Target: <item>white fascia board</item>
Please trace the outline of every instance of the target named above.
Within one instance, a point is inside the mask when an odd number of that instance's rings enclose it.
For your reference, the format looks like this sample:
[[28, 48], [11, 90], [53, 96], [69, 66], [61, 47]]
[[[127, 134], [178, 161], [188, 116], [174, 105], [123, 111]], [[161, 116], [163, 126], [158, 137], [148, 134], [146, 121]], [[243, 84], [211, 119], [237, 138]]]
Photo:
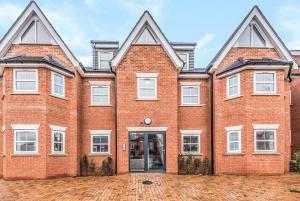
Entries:
[[36, 1], [31, 1], [27, 7], [20, 16], [3, 39], [0, 44], [0, 57], [3, 57], [14, 40], [22, 29], [24, 25], [32, 15], [32, 13], [36, 13], [36, 14], [46, 28], [57, 43], [62, 49], [63, 51], [70, 60], [74, 66], [78, 67], [80, 66], [78, 61], [71, 52], [58, 34], [40, 9], [35, 2]]
[[106, 135], [111, 134], [112, 130], [89, 130], [90, 134], [94, 135], [97, 134], [102, 135]]
[[39, 129], [40, 124], [11, 124], [11, 127], [15, 130], [35, 130]]
[[272, 129], [270, 130], [275, 130], [279, 128], [279, 124], [252, 124], [254, 129], [257, 130], [263, 130], [266, 129], [264, 130]]
[[49, 125], [52, 131], [60, 131], [65, 132], [67, 128], [68, 127], [57, 126], [53, 125]]
[[127, 127], [127, 130], [130, 131], [167, 131], [168, 127]]
[[225, 127], [225, 129], [227, 132], [232, 131], [241, 131], [241, 130], [243, 126], [244, 125], [238, 125], [240, 126], [235, 126]]
[[270, 37], [269, 39], [273, 41], [275, 47], [284, 58], [290, 61], [294, 61], [293, 68], [298, 69], [298, 65], [296, 63], [294, 59], [289, 52], [284, 46], [280, 40], [266, 21], [263, 17], [259, 11], [257, 7], [255, 7], [244, 22], [240, 27], [234, 36], [223, 50], [221, 54], [219, 55], [217, 60], [214, 63], [212, 67], [209, 72], [211, 73], [215, 71], [218, 67], [229, 51], [234, 45], [237, 40], [243, 32], [245, 29], [250, 23], [255, 16], [256, 20], [263, 26], [261, 27], [265, 29], [266, 35], [267, 33]]
[[166, 51], [170, 58], [177, 68], [183, 68], [184, 64], [184, 63], [176, 54], [174, 50], [161, 31], [150, 15], [149, 12], [146, 11], [143, 15], [130, 34], [121, 47], [116, 55], [112, 60], [111, 62], [111, 66], [115, 69], [122, 59], [128, 50], [130, 46], [143, 28], [147, 23], [156, 35], [157, 37], [160, 41], [162, 46]]

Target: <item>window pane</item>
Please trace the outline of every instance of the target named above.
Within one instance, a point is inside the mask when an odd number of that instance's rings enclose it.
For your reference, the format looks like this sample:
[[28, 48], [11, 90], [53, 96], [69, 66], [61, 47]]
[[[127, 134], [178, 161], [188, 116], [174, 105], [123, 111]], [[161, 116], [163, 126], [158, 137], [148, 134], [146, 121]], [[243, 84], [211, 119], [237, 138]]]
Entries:
[[183, 147], [183, 151], [185, 152], [189, 152], [190, 150], [191, 149], [189, 144], [184, 144]]
[[23, 35], [22, 34], [21, 41], [24, 43], [35, 43], [35, 21], [33, 21], [29, 26]]
[[272, 73], [256, 73], [256, 81], [261, 82], [274, 82], [274, 75], [276, 74]]
[[16, 71], [16, 79], [19, 80], [36, 80], [36, 71]]
[[238, 77], [236, 76], [229, 78], [229, 86], [237, 85], [238, 83]]
[[93, 143], [100, 143], [100, 137], [98, 136], [93, 136]]
[[108, 145], [100, 145], [100, 148], [101, 152], [108, 152]]
[[199, 145], [197, 144], [192, 144], [191, 146], [191, 150], [189, 151], [194, 152], [198, 152], [199, 148]]
[[143, 97], [155, 97], [155, 89], [140, 89], [140, 96]]
[[265, 139], [268, 140], [274, 140], [275, 139], [274, 136], [275, 138], [274, 132], [275, 131], [265, 131]]
[[256, 140], [264, 140], [265, 139], [264, 132], [265, 131], [256, 131]]
[[92, 87], [92, 93], [95, 94], [99, 94], [104, 95], [108, 94], [108, 87], [103, 87], [97, 86], [99, 87]]
[[102, 95], [100, 96], [93, 96], [93, 103], [98, 104], [108, 104], [108, 96], [104, 96]]
[[54, 151], [58, 151], [56, 152], [60, 151], [63, 151], [63, 144], [61, 143], [54, 143]]
[[51, 37], [49, 33], [40, 21], [38, 21], [37, 24], [37, 42], [40, 43], [51, 43]]
[[275, 142], [273, 141], [269, 142], [266, 142], [266, 150], [275, 150]]
[[63, 85], [63, 77], [57, 74], [54, 74], [54, 83], [56, 84]]
[[16, 89], [19, 90], [36, 90], [36, 82], [32, 81], [33, 82], [27, 82], [29, 81], [25, 82], [18, 82], [17, 80], [16, 85]]
[[113, 56], [112, 52], [100, 52], [100, 58], [101, 60], [110, 61], [112, 58], [112, 54]]
[[256, 91], [268, 91], [266, 92], [274, 91], [274, 84], [270, 83], [256, 83]]
[[36, 136], [35, 132], [29, 131], [19, 131], [21, 132], [16, 132], [16, 140], [19, 141], [34, 141], [36, 140]]
[[63, 95], [63, 87], [62, 86], [54, 85], [54, 93], [55, 93]]
[[100, 67], [103, 68], [109, 68], [109, 61], [100, 61]]
[[140, 79], [139, 82], [139, 87], [142, 88], [153, 88], [154, 90], [155, 86], [155, 81], [154, 79], [150, 79], [144, 78], [145, 79]]
[[256, 143], [256, 149], [259, 150], [266, 150], [265, 142], [259, 141], [257, 142]]
[[238, 151], [239, 149], [239, 142], [231, 142], [230, 145], [230, 151]]
[[26, 143], [18, 142], [16, 144], [16, 151], [26, 151]]
[[229, 141], [239, 141], [239, 133], [237, 132], [231, 132], [229, 135]]
[[100, 145], [93, 145], [93, 152], [100, 152]]
[[108, 143], [108, 136], [101, 136], [100, 139], [101, 143]]
[[198, 143], [198, 136], [192, 136], [190, 137], [191, 139], [191, 143]]
[[191, 141], [191, 137], [189, 136], [184, 136], [183, 139], [183, 143], [190, 143]]
[[54, 141], [57, 142], [63, 142], [63, 134], [59, 133], [54, 133]]

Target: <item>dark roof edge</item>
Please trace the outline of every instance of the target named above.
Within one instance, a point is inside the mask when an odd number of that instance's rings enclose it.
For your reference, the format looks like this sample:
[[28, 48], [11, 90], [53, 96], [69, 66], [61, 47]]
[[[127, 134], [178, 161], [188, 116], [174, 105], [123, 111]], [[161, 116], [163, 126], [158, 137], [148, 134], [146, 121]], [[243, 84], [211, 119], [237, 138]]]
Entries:
[[91, 40], [90, 42], [93, 44], [119, 44], [119, 41], [112, 41], [98, 40]]

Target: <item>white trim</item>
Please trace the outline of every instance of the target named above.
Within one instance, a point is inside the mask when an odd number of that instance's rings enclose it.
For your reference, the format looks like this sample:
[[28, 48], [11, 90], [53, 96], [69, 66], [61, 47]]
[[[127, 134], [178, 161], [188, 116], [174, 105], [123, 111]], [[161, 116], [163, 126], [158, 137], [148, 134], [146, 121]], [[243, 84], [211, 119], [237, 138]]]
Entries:
[[275, 130], [279, 128], [279, 124], [252, 124], [253, 128], [256, 130]]
[[[181, 88], [181, 105], [200, 105], [200, 85], [182, 85]], [[197, 93], [198, 91], [197, 96], [197, 103], [185, 103], [184, 100], [183, 89], [186, 88], [190, 88], [188, 87], [197, 88]], [[193, 95], [194, 98], [196, 95]], [[190, 95], [189, 97], [191, 97]]]
[[85, 71], [81, 68], [83, 67], [78, 67], [80, 68], [76, 68], [77, 71], [81, 76], [82, 77], [100, 78], [114, 78], [115, 76], [115, 74], [113, 73], [98, 73], [100, 72], [95, 73], [83, 72]]
[[189, 85], [196, 86], [200, 86], [201, 84], [201, 82], [192, 82], [180, 81], [180, 85], [183, 86], [191, 86]]
[[97, 135], [95, 134], [102, 135], [106, 135], [111, 134], [112, 130], [89, 130], [89, 133], [93, 135]]
[[5, 126], [2, 126], [2, 131], [5, 131]]
[[[29, 68], [31, 69], [27, 68], [29, 69], [13, 69], [13, 91], [16, 93], [37, 93], [39, 90], [39, 74], [37, 69], [33, 69]], [[36, 76], [36, 80], [27, 80], [22, 82], [24, 82], [28, 81], [33, 82], [35, 82], [35, 89], [33, 90], [17, 90], [16, 87], [16, 81], [17, 83], [16, 77], [16, 73], [19, 72], [27, 72], [25, 71], [30, 72], [28, 71], [35, 72]]]
[[50, 125], [48, 126], [52, 129], [50, 130], [56, 131], [60, 131], [65, 132], [67, 128], [68, 127], [56, 126], [54, 125]]
[[[234, 153], [241, 153], [241, 146], [242, 142], [241, 137], [241, 130], [229, 130], [231, 131], [227, 131], [227, 153], [231, 154]], [[234, 142], [238, 142], [239, 144], [238, 150], [232, 151], [230, 149], [230, 134], [232, 134], [233, 133], [238, 133], [239, 141], [232, 141]]]
[[[93, 154], [98, 154], [102, 155], [100, 154], [107, 155], [105, 154], [109, 155], [111, 153], [110, 148], [111, 147], [110, 144], [110, 134], [93, 134], [91, 135], [90, 136], [90, 153]], [[94, 152], [93, 149], [93, 137], [100, 137], [98, 136], [103, 137], [108, 137], [108, 152], [100, 152], [102, 151], [98, 152]]]
[[127, 130], [130, 131], [167, 131], [168, 127], [127, 127]]
[[[52, 71], [51, 74], [51, 94], [57, 96], [61, 97], [65, 97], [65, 87], [66, 89], [65, 84], [65, 76], [62, 75], [58, 73]], [[63, 85], [61, 86], [63, 89], [63, 94], [56, 93], [54, 90], [54, 84], [55, 86], [54, 80], [54, 76], [56, 75], [62, 78], [63, 80]], [[55, 84], [58, 85], [60, 84]]]
[[[240, 93], [241, 89], [240, 91], [241, 86], [240, 81], [240, 74], [235, 74], [227, 78], [226, 91], [226, 97], [228, 98], [237, 97], [235, 96], [240, 96], [241, 92]], [[232, 78], [235, 77], [237, 77], [237, 85], [233, 86], [230, 87], [234, 87], [236, 86], [238, 87], [238, 91], [237, 94], [230, 95], [229, 92], [229, 88], [230, 88], [229, 84], [229, 80]]]
[[[257, 153], [276, 153], [277, 151], [277, 130], [275, 129], [255, 129], [254, 132], [254, 152]], [[270, 131], [274, 132], [274, 140], [260, 140], [263, 141], [274, 141], [275, 145], [274, 146], [274, 150], [257, 150], [256, 144], [257, 146], [256, 139], [256, 132], [258, 131]]]
[[99, 81], [91, 80], [87, 82], [91, 83], [89, 84], [92, 85], [100, 85], [107, 86], [111, 85], [111, 81]]
[[183, 134], [193, 134], [200, 135], [202, 132], [202, 130], [180, 130], [180, 133]]
[[227, 132], [234, 131], [241, 131], [243, 127], [243, 125], [238, 125], [240, 126], [235, 126], [225, 127], [225, 129]]
[[[91, 105], [94, 106], [103, 106], [110, 105], [110, 85], [102, 85], [96, 84], [98, 85], [90, 85], [90, 91]], [[107, 94], [108, 98], [108, 102], [106, 103], [94, 103], [93, 98], [94, 94], [93, 93], [93, 88], [99, 88], [97, 87], [103, 88], [107, 88], [108, 93]], [[105, 95], [103, 95], [103, 96], [107, 96]], [[101, 95], [103, 94], [99, 95], [101, 96]]]
[[294, 61], [293, 64], [293, 68], [298, 70], [298, 66], [294, 59], [291, 55], [289, 51], [286, 49], [284, 45], [280, 39], [270, 26], [269, 24], [262, 15], [258, 7], [256, 5], [247, 16], [237, 30], [235, 34], [228, 43], [222, 50], [215, 61], [214, 62], [212, 67], [209, 71], [210, 73], [214, 72], [230, 50], [234, 45], [237, 40], [246, 28], [254, 18], [255, 18], [258, 23], [262, 25], [260, 26], [265, 29], [265, 33], [269, 35], [269, 41], [270, 39], [273, 43], [275, 49], [278, 50], [279, 54], [289, 61]]
[[178, 78], [199, 78], [206, 79], [210, 77], [210, 75], [208, 74], [180, 74], [179, 73]]
[[136, 76], [139, 78], [157, 78], [159, 73], [136, 73]]
[[[256, 94], [276, 94], [277, 92], [277, 75], [276, 71], [255, 71], [253, 75], [253, 93]], [[274, 76], [274, 81], [272, 82], [259, 82], [261, 83], [274, 84], [274, 91], [257, 91], [256, 88], [257, 81], [256, 80], [256, 75], [259, 74], [264, 74], [262, 73], [269, 74], [273, 74]]]
[[183, 45], [171, 44], [173, 48], [173, 49], [178, 50], [191, 51], [195, 50], [196, 45]]
[[[52, 135], [51, 138], [52, 139], [51, 144], [51, 153], [54, 154], [65, 154], [65, 133], [64, 131], [56, 130], [52, 130], [51, 135]], [[64, 150], [60, 151], [54, 151], [54, 133], [57, 133], [62, 134], [62, 139], [63, 137], [62, 144], [63, 145], [62, 148]]]
[[[200, 132], [196, 133], [189, 132], [194, 130], [184, 130], [186, 131], [185, 133], [181, 133], [181, 153], [184, 154], [199, 155], [201, 152], [201, 129]], [[191, 136], [197, 136], [198, 138], [198, 143], [197, 141], [198, 147], [198, 151], [189, 152], [185, 152], [183, 149], [184, 145], [183, 147], [184, 142], [183, 138], [185, 137], [189, 137]], [[192, 144], [190, 143], [184, 143], [187, 144]], [[181, 131], [183, 131], [182, 129]], [[198, 129], [197, 131], [199, 131]], [[195, 144], [194, 142], [193, 144]]]
[[139, 34], [142, 29], [147, 25], [153, 32], [156, 35], [160, 42], [162, 46], [165, 50], [176, 67], [180, 69], [183, 68], [184, 63], [181, 61], [168, 41], [160, 30], [156, 23], [148, 11], [145, 11], [144, 13], [123, 44], [111, 62], [111, 66], [112, 66], [114, 70], [118, 65], [122, 59], [124, 57], [130, 46], [134, 41], [135, 39]]
[[[38, 147], [39, 143], [37, 142], [39, 142], [38, 137], [38, 130], [36, 129], [17, 129], [15, 130], [14, 131], [14, 154], [38, 154]], [[27, 131], [34, 132], [36, 136], [36, 142], [35, 140], [36, 146], [36, 150], [34, 151], [17, 151], [16, 148], [16, 134], [17, 132], [21, 132], [23, 131]]]
[[23, 11], [21, 15], [14, 24], [9, 30], [7, 34], [5, 35], [0, 44], [0, 57], [2, 57], [5, 55], [13, 41], [18, 36], [21, 29], [27, 22], [32, 14], [33, 13], [35, 13], [39, 19], [46, 29], [61, 48], [66, 55], [74, 66], [80, 66], [78, 61], [77, 60], [68, 48], [61, 38], [47, 19], [43, 13], [37, 5], [35, 1], [31, 1], [24, 11]]
[[40, 126], [40, 124], [11, 124], [11, 127], [15, 130], [38, 130]]
[[102, 48], [107, 49], [105, 48], [110, 49], [118, 49], [119, 48], [119, 44], [111, 43], [113, 44], [100, 44], [95, 42], [93, 46], [94, 46], [94, 48], [98, 49], [99, 48], [100, 49]]
[[[144, 100], [153, 100], [157, 99], [157, 78], [155, 77], [138, 77], [137, 80], [137, 99]], [[154, 80], [154, 91], [155, 89], [154, 97], [145, 97], [140, 95], [140, 80], [142, 80], [143, 79], [149, 79]]]

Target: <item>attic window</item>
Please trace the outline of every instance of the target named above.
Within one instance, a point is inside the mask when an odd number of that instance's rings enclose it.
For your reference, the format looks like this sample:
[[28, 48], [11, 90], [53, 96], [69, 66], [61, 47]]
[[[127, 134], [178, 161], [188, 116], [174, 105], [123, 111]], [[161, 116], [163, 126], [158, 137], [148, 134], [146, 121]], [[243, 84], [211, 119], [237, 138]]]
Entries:
[[106, 69], [110, 68], [110, 62], [113, 57], [113, 52], [111, 51], [98, 51], [98, 68], [100, 69], [104, 68]]
[[149, 30], [148, 28], [145, 28], [140, 35], [136, 41], [136, 44], [155, 44], [157, 43], [153, 35]]
[[254, 24], [250, 24], [244, 31], [239, 38], [237, 42], [237, 46], [240, 47], [265, 47], [266, 45], [266, 40], [265, 40], [256, 24], [252, 23]]
[[184, 70], [188, 70], [189, 68], [189, 53], [178, 53], [179, 58], [185, 63], [184, 67], [183, 68]]
[[32, 43], [47, 44], [51, 44], [52, 40], [50, 33], [48, 32], [42, 23], [38, 20], [33, 20], [27, 28], [25, 32], [22, 34], [21, 39], [21, 43]]

